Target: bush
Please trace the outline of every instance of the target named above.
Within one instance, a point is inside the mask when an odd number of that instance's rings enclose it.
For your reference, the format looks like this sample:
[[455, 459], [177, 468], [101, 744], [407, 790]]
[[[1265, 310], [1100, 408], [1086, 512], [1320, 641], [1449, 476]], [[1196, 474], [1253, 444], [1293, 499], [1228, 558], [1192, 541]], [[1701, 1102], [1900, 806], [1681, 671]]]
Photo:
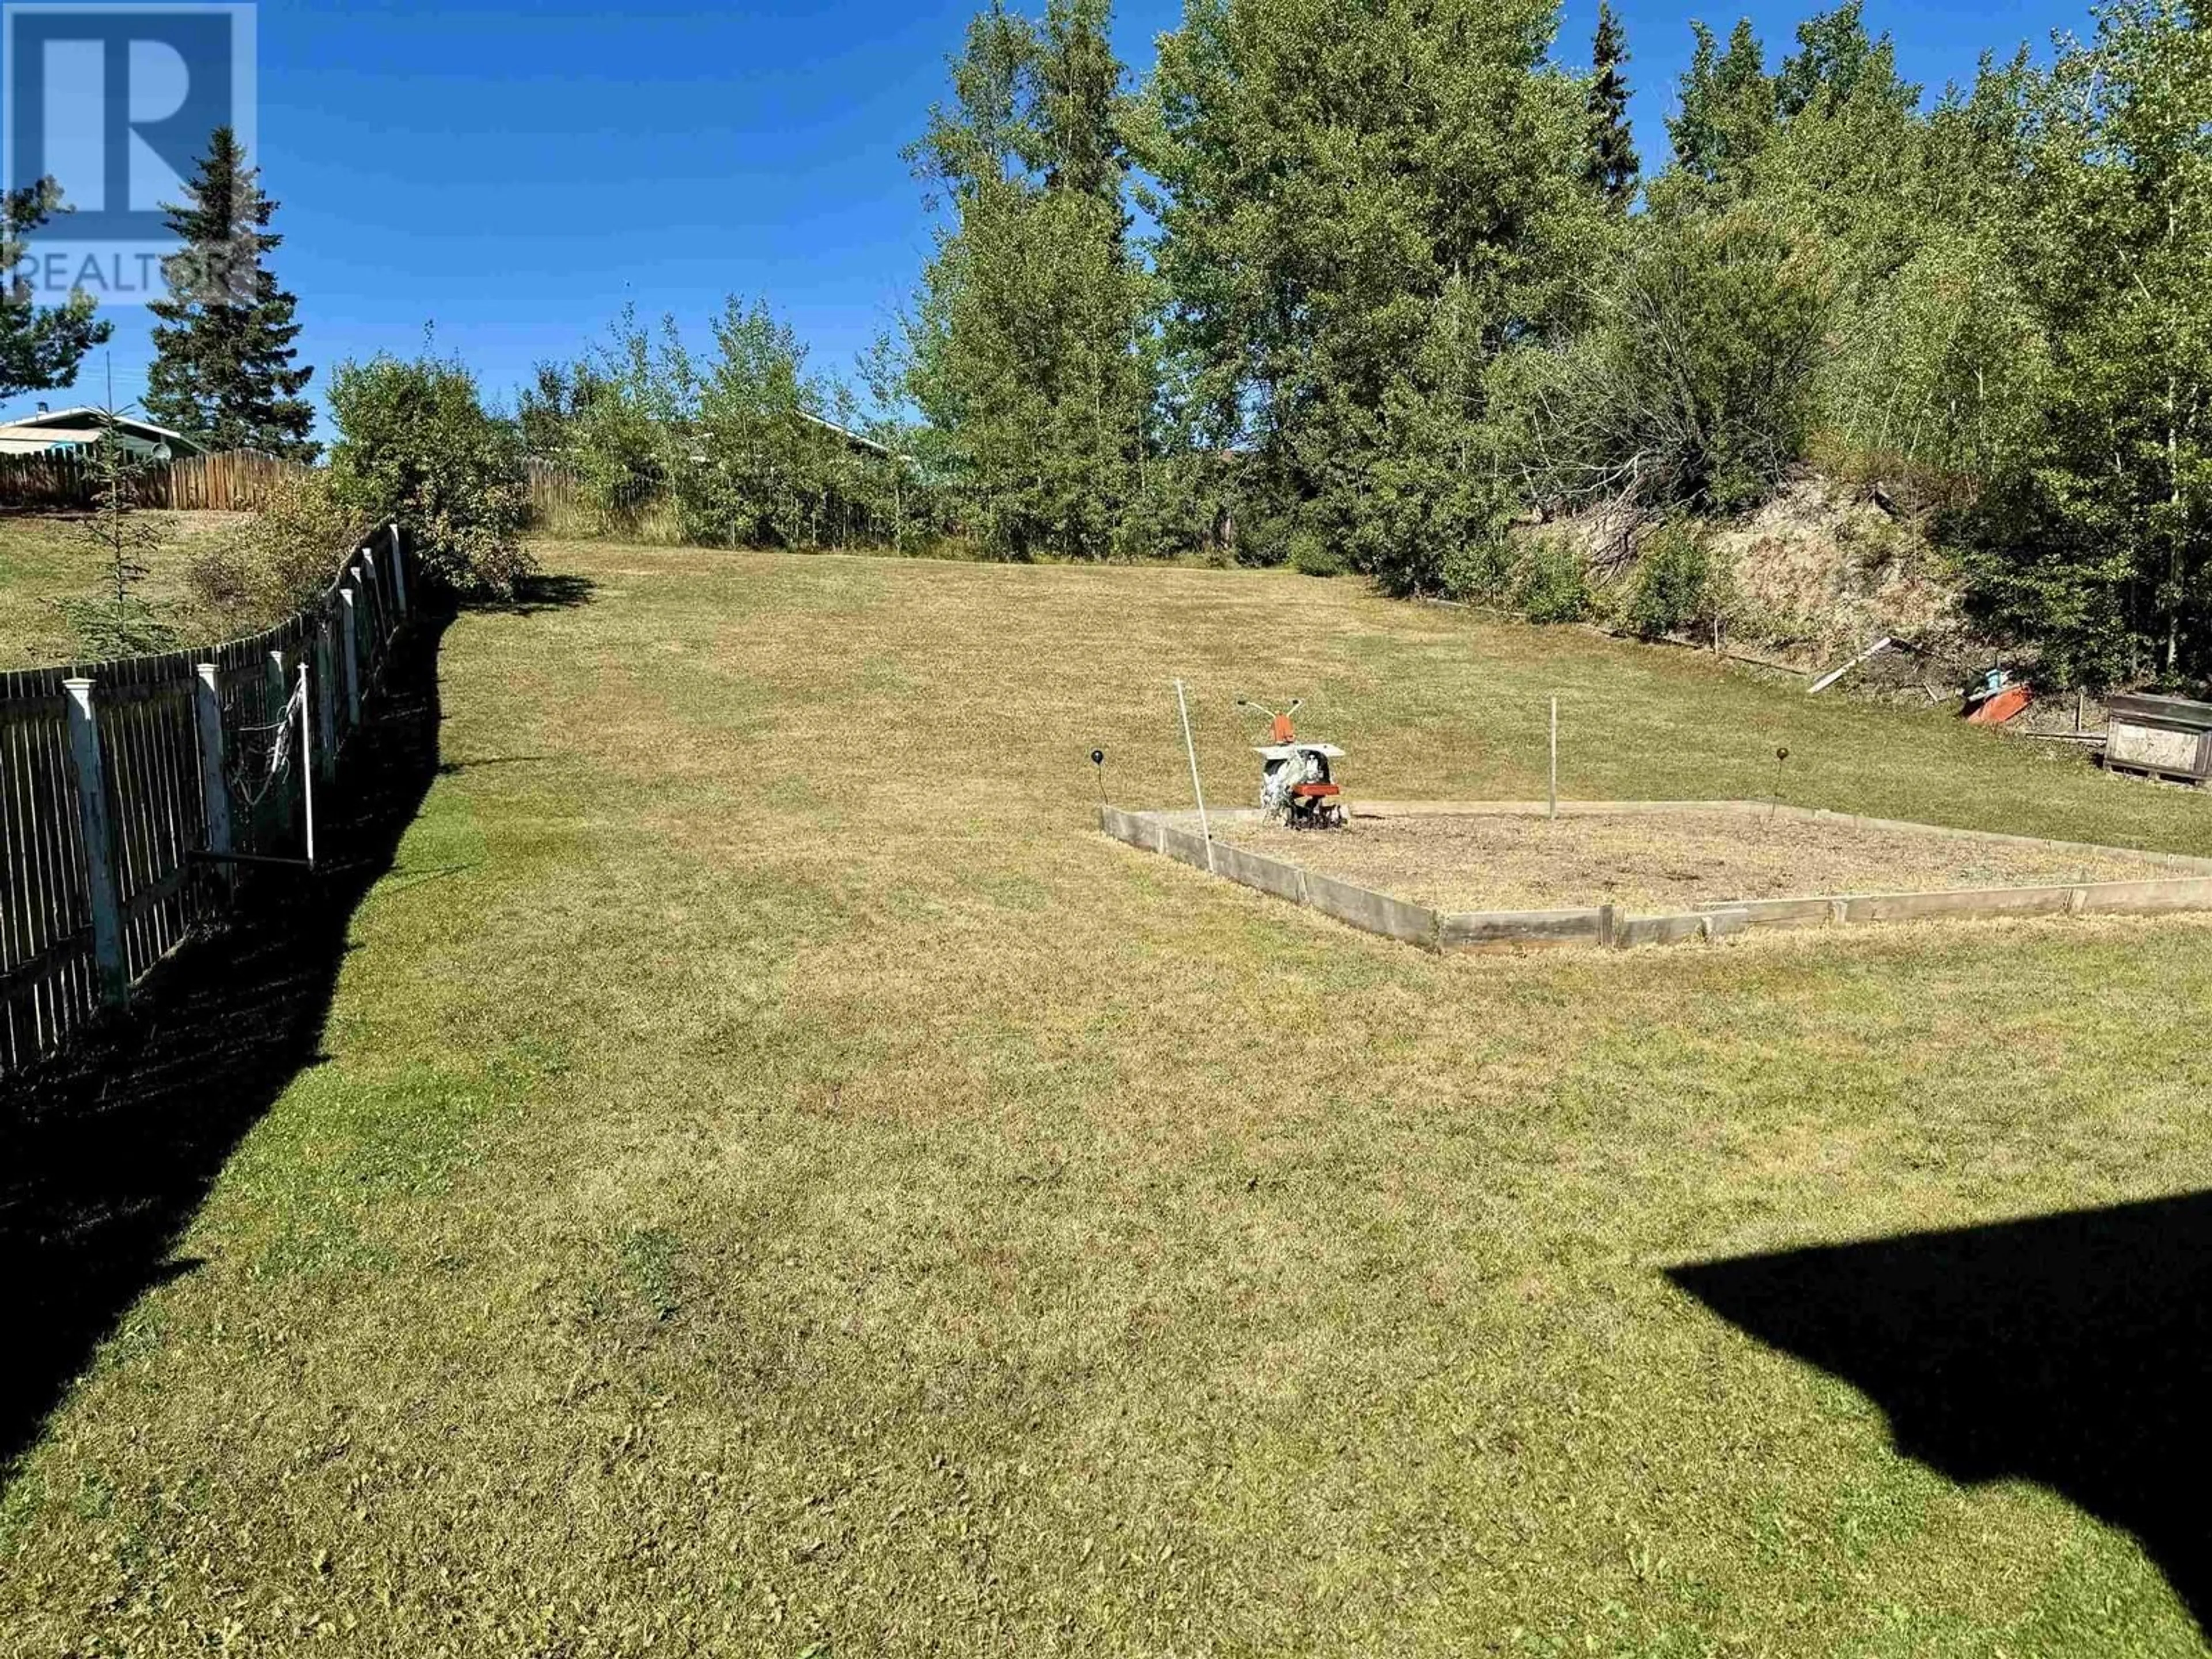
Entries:
[[1289, 538], [1289, 567], [1302, 574], [1321, 578], [1334, 577], [1345, 574], [1348, 567], [1341, 556], [1329, 549], [1322, 537], [1315, 532], [1302, 529], [1293, 532]]
[[1711, 618], [1716, 586], [1708, 552], [1695, 533], [1679, 520], [1669, 520], [1647, 537], [1640, 550], [1626, 608], [1626, 619], [1638, 635], [1654, 639]]
[[1716, 216], [1639, 218], [1629, 257], [1601, 292], [1594, 325], [1567, 346], [1535, 345], [1514, 353], [1499, 384], [1539, 499], [1570, 508], [1615, 499], [1639, 507], [1729, 514], [1756, 506], [1807, 450], [1836, 285], [1816, 244], [1742, 210]]
[[186, 586], [193, 605], [233, 634], [270, 626], [307, 604], [327, 586], [368, 527], [368, 520], [343, 505], [326, 473], [313, 472], [284, 477], [273, 485], [254, 512], [233, 526], [211, 534], [198, 545], [187, 568]]
[[529, 507], [518, 430], [484, 410], [473, 375], [458, 362], [428, 356], [407, 362], [381, 354], [366, 363], [342, 362], [332, 375], [330, 397], [340, 436], [331, 454], [331, 476], [336, 498], [345, 508], [374, 522], [398, 520], [408, 527], [424, 574], [462, 592], [507, 597], [535, 565], [520, 541]]
[[1589, 599], [1584, 560], [1577, 550], [1561, 541], [1547, 538], [1533, 544], [1517, 572], [1513, 592], [1513, 603], [1532, 623], [1562, 623], [1581, 620], [1589, 608]]
[[1464, 540], [1445, 555], [1441, 568], [1441, 583], [1448, 598], [1471, 602], [1498, 602], [1509, 597], [1516, 576], [1510, 543], [1504, 536], [1484, 536]]

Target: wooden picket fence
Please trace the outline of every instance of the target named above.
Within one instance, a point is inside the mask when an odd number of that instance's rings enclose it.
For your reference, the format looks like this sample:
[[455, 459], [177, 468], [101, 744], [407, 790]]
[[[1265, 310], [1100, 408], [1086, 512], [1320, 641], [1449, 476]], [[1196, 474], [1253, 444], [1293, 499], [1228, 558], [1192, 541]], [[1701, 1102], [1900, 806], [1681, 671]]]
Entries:
[[396, 525], [351, 555], [325, 595], [274, 629], [213, 647], [76, 666], [0, 673], [0, 1077], [27, 1070], [103, 1012], [127, 1006], [134, 987], [193, 932], [220, 919], [235, 890], [237, 872], [261, 860], [312, 864], [314, 792], [331, 784], [409, 610], [405, 539]]
[[[260, 505], [273, 485], [311, 471], [301, 463], [247, 450], [183, 458], [144, 467], [135, 480], [136, 504], [149, 509], [244, 511]], [[0, 508], [60, 510], [92, 507], [97, 485], [82, 451], [58, 450], [40, 454], [0, 456]]]
[[575, 474], [556, 464], [533, 456], [524, 463], [532, 523], [540, 527], [560, 524], [578, 508], [580, 482]]

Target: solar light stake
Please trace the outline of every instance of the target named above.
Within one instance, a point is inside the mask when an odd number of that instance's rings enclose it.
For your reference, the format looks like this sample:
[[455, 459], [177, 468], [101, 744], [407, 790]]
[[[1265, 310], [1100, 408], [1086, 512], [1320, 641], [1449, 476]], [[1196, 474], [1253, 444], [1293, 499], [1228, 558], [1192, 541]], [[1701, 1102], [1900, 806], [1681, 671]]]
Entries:
[[1777, 749], [1777, 774], [1770, 806], [1770, 823], [1773, 821], [1778, 811], [1778, 800], [1782, 787], [1784, 768], [1790, 756], [1790, 750], [1786, 746]]
[[1090, 759], [1097, 771], [1100, 804], [1103, 807], [1108, 802], [1103, 780], [1103, 773], [1107, 753], [1102, 749], [1094, 749], [1091, 753]]

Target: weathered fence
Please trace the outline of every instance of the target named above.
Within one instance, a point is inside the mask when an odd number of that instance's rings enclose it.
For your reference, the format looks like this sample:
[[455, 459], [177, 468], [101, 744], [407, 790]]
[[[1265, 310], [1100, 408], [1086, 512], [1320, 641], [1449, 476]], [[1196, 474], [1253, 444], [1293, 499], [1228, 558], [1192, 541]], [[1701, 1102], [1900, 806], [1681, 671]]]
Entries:
[[[145, 466], [133, 481], [137, 504], [149, 509], [244, 511], [262, 503], [273, 485], [311, 471], [300, 463], [247, 450], [184, 458]], [[81, 450], [58, 450], [40, 454], [0, 456], [0, 508], [59, 509], [90, 507], [98, 485]]]
[[27, 1068], [104, 1011], [126, 1006], [134, 987], [195, 929], [221, 916], [243, 871], [264, 861], [313, 864], [315, 792], [330, 786], [409, 607], [405, 540], [396, 525], [349, 556], [331, 587], [314, 604], [266, 632], [209, 648], [77, 666], [0, 673], [0, 1077]]
[[555, 463], [534, 457], [525, 461], [525, 475], [532, 522], [540, 527], [561, 523], [566, 515], [577, 510], [580, 481], [574, 473]]

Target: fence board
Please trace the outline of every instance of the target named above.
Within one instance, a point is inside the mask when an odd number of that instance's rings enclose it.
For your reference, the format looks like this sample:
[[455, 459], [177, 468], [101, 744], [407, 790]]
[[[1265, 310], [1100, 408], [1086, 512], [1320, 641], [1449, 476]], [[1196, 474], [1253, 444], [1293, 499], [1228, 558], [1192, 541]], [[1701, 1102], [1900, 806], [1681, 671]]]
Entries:
[[[324, 690], [308, 645], [337, 612], [338, 586], [351, 581], [361, 593], [356, 657], [363, 694], [374, 693], [389, 661], [391, 639], [403, 622], [391, 532], [380, 535], [373, 563], [367, 548], [351, 553], [323, 596], [272, 629], [211, 647], [79, 666], [0, 673], [0, 1078], [24, 1071], [53, 1052], [102, 1011], [100, 963], [95, 959], [91, 888], [65, 680], [90, 679], [122, 925], [123, 977], [135, 985], [198, 930], [219, 921], [236, 887], [195, 856], [206, 851], [208, 810], [197, 708], [199, 663], [213, 662], [235, 852], [295, 858], [304, 852], [303, 750], [295, 732], [281, 768], [272, 765], [301, 662], [310, 660], [307, 718]], [[186, 501], [225, 501], [237, 481], [217, 470], [186, 484]], [[29, 458], [0, 458], [0, 474]], [[272, 671], [271, 653], [283, 653], [283, 677]]]
[[[244, 511], [261, 504], [272, 489], [288, 478], [305, 476], [310, 470], [301, 463], [248, 450], [183, 458], [144, 467], [134, 480], [134, 499], [143, 507], [177, 510]], [[0, 507], [22, 510], [89, 508], [94, 502], [97, 483], [82, 450], [58, 450], [42, 454], [0, 456]]]

